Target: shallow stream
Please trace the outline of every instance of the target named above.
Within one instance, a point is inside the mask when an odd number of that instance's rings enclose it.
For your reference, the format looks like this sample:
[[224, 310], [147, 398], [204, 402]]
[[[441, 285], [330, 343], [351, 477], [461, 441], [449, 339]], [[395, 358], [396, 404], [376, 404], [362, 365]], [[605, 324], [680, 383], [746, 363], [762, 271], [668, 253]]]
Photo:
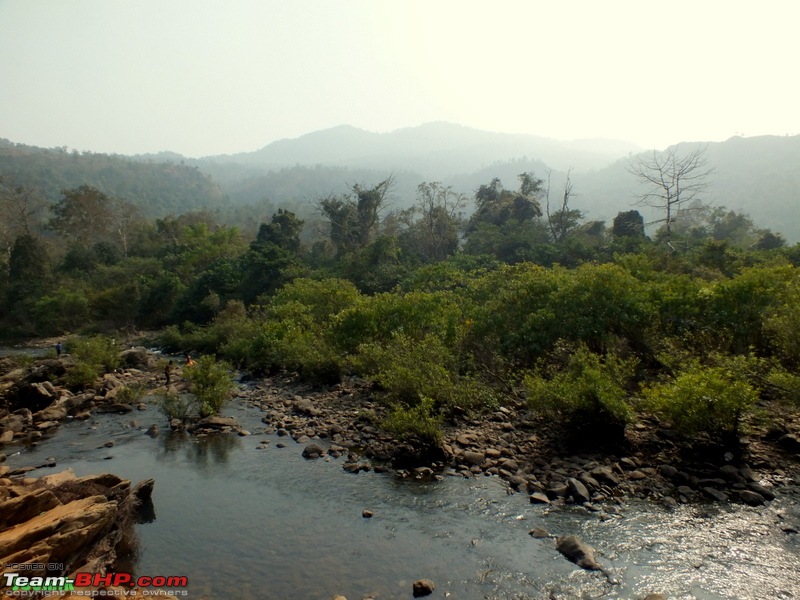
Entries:
[[[800, 529], [800, 513], [795, 498], [780, 497], [767, 507], [723, 506], [682, 506], [672, 511], [638, 501], [627, 505], [608, 521], [581, 508], [556, 508], [530, 504], [525, 494], [508, 495], [500, 479], [485, 477], [469, 480], [451, 476], [432, 482], [400, 481], [390, 474], [348, 474], [340, 467], [344, 459], [306, 460], [301, 457], [302, 446], [289, 439], [261, 433], [260, 410], [234, 403], [226, 411], [254, 434], [245, 438], [233, 434], [201, 438], [169, 433], [163, 416], [154, 408], [125, 415], [96, 415], [86, 422], [65, 422], [54, 435], [30, 449], [6, 448], [10, 467], [44, 464], [51, 457], [58, 466], [33, 470], [32, 477], [70, 467], [79, 475], [110, 471], [135, 482], [154, 477], [154, 519], [137, 526], [140, 553], [134, 567], [137, 575], [187, 575], [191, 598], [263, 600], [323, 600], [340, 593], [350, 599], [410, 599], [413, 580], [429, 577], [437, 586], [432, 598], [474, 599], [603, 598], [640, 598], [657, 591], [671, 598], [722, 599], [800, 598], [800, 535], [785, 533], [782, 528]], [[601, 573], [581, 570], [558, 554], [552, 539], [533, 539], [527, 533], [536, 526], [558, 535], [575, 534], [596, 548], [616, 586]], [[154, 439], [143, 433], [152, 423], [159, 423], [162, 434]], [[372, 518], [361, 517], [363, 508], [375, 512]], [[255, 448], [268, 439], [268, 449]]]

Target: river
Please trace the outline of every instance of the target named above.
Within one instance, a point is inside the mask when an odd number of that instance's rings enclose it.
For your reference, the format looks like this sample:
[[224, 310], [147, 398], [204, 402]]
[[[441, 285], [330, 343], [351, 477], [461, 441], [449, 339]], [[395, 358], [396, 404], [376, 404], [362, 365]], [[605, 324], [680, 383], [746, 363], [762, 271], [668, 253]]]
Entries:
[[[261, 433], [260, 410], [242, 403], [232, 403], [225, 411], [252, 432], [252, 436], [222, 435], [201, 438], [169, 433], [165, 418], [152, 406], [128, 415], [95, 415], [88, 421], [65, 422], [55, 434], [29, 449], [7, 448], [9, 467], [36, 465], [55, 458], [57, 467], [33, 470], [32, 477], [70, 467], [79, 475], [111, 471], [135, 482], [152, 477], [156, 481], [153, 497], [155, 513], [149, 522], [137, 525], [140, 552], [133, 566], [138, 575], [188, 575], [190, 597], [211, 599], [238, 598], [247, 600], [328, 599], [339, 593], [351, 600], [411, 598], [412, 581], [427, 577], [437, 584], [432, 598], [474, 599], [603, 598], [640, 598], [658, 591], [673, 599], [722, 599], [800, 598], [800, 536], [783, 532], [782, 528], [800, 529], [797, 497], [780, 496], [767, 507], [753, 508], [740, 505], [695, 505], [669, 510], [637, 500], [621, 507], [620, 514], [604, 519], [581, 508], [559, 508], [530, 504], [525, 494], [508, 495], [501, 481], [491, 476], [468, 480], [450, 475], [431, 482], [402, 481], [390, 474], [348, 474], [340, 467], [344, 459], [303, 460], [302, 446], [289, 439]], [[533, 539], [527, 532], [538, 526], [558, 535], [576, 534], [599, 551], [599, 560], [620, 584], [612, 586], [602, 573], [581, 570], [558, 554], [553, 539]], [[154, 422], [163, 432], [154, 439], [143, 433]], [[363, 508], [374, 512], [373, 518], [362, 517]], [[270, 441], [267, 449], [256, 449], [262, 441]]]

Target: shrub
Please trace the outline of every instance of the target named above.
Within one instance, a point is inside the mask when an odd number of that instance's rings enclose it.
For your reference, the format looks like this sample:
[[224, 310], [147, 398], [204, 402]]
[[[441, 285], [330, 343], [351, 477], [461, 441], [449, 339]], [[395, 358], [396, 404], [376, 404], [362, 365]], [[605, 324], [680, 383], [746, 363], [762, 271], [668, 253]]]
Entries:
[[199, 358], [195, 364], [184, 369], [184, 376], [190, 384], [192, 392], [197, 400], [198, 411], [201, 416], [205, 417], [217, 414], [228, 399], [234, 388], [234, 383], [230, 373], [230, 365], [223, 361], [217, 361], [214, 356], [207, 355]]
[[179, 395], [176, 391], [168, 391], [160, 397], [160, 409], [170, 420], [176, 418], [183, 421], [187, 418], [192, 403], [183, 395]]
[[436, 447], [441, 444], [443, 437], [441, 426], [442, 418], [435, 412], [433, 398], [422, 398], [416, 406], [407, 407], [397, 403], [382, 425], [382, 427], [402, 440], [411, 442], [424, 447]]
[[75, 359], [75, 363], [68, 371], [65, 378], [68, 386], [82, 388], [91, 385], [102, 373], [112, 371], [120, 365], [120, 359], [118, 349], [114, 340], [103, 336], [97, 336], [90, 338], [73, 338], [67, 341], [66, 348]]
[[561, 368], [556, 367], [554, 374], [547, 373], [548, 369], [541, 369], [539, 373], [527, 375], [524, 379], [530, 407], [581, 429], [587, 426], [604, 425], [613, 426], [620, 435], [633, 416], [633, 411], [627, 399], [626, 388], [633, 376], [636, 363], [635, 359], [624, 360], [612, 353], [603, 357], [590, 351], [586, 346], [581, 344]]
[[758, 399], [758, 394], [752, 386], [728, 369], [716, 366], [708, 367], [695, 364], [670, 381], [645, 387], [643, 392], [646, 402], [656, 413], [669, 420], [678, 431], [687, 434], [703, 433], [723, 441], [737, 437], [742, 419], [750, 412]]

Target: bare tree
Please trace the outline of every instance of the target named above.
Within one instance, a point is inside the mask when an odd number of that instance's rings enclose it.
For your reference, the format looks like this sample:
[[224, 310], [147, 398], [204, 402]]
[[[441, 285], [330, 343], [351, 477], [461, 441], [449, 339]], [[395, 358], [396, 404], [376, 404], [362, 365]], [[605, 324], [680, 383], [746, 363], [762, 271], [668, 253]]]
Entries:
[[700, 195], [707, 189], [709, 176], [714, 170], [708, 167], [706, 146], [699, 147], [685, 156], [679, 156], [677, 147], [673, 146], [662, 152], [653, 151], [651, 155], [639, 155], [629, 164], [628, 171], [648, 187], [648, 191], [639, 196], [638, 204], [660, 209], [664, 211], [665, 217], [654, 222], [665, 222], [667, 243], [669, 243], [671, 235], [671, 225], [678, 211], [690, 205], [700, 206]]
[[550, 195], [550, 184], [551, 174], [548, 170], [547, 177], [547, 187], [545, 197], [545, 201], [546, 205], [545, 209], [548, 225], [553, 241], [558, 244], [562, 243], [566, 238], [569, 232], [577, 226], [582, 216], [582, 211], [571, 209], [569, 207], [570, 198], [574, 196], [573, 185], [571, 178], [572, 167], [567, 172], [561, 202], [561, 207], [554, 211], [551, 210]]

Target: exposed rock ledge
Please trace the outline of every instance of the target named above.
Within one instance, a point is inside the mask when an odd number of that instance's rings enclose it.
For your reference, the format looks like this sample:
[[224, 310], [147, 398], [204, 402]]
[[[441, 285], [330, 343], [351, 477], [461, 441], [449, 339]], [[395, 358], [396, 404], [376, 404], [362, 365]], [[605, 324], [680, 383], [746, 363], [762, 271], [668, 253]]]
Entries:
[[99, 572], [113, 566], [119, 558], [131, 555], [135, 550], [136, 543], [133, 526], [142, 507], [149, 503], [154, 481], [150, 479], [133, 486], [130, 481], [111, 474], [92, 475], [78, 478], [71, 469], [39, 478], [12, 479], [8, 477], [9, 468], [4, 466], [0, 468], [0, 574], [13, 564], [26, 564], [25, 574], [32, 576], [70, 576], [79, 571]]

